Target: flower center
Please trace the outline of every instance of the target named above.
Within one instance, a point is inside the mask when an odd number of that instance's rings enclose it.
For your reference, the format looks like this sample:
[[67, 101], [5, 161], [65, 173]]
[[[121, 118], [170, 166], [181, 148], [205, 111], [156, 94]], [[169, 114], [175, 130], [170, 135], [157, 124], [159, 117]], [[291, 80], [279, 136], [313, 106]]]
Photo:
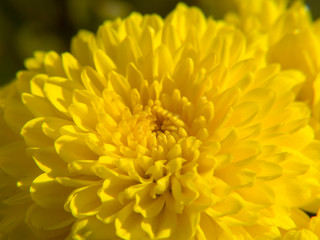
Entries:
[[176, 132], [180, 129], [178, 128], [182, 128], [185, 126], [184, 122], [180, 119], [178, 115], [174, 115], [166, 110], [162, 107], [157, 105], [152, 108], [153, 115], [155, 119], [154, 123], [155, 127], [152, 131], [157, 133], [159, 131], [163, 133], [165, 133], [165, 131]]
[[[202, 142], [194, 136], [188, 134], [188, 125], [173, 111], [174, 107], [167, 108], [158, 100], [151, 100], [144, 106], [138, 103], [131, 111], [127, 108], [122, 110], [122, 117], [112, 135], [112, 139], [116, 147], [113, 152], [102, 158], [99, 164], [101, 168], [107, 168], [114, 173], [113, 175], [118, 177], [113, 182], [122, 182], [117, 186], [125, 186], [116, 194], [122, 203], [126, 203], [135, 202], [134, 211], [145, 216], [143, 204], [148, 203], [159, 203], [163, 207], [165, 201], [167, 206], [172, 212], [181, 213], [184, 207], [194, 203], [195, 205], [197, 199], [205, 199], [205, 208], [210, 199], [204, 196], [203, 191], [208, 192], [210, 185], [206, 183], [198, 173], [199, 160], [206, 156], [201, 154]], [[112, 183], [107, 178], [108, 186]], [[107, 186], [105, 192], [111, 191]]]
[[[131, 119], [128, 121], [128, 125], [131, 126], [131, 132], [127, 132], [128, 136], [128, 140], [137, 142], [136, 144], [142, 145], [150, 149], [161, 146], [165, 145], [167, 144], [163, 140], [163, 138], [172, 138], [176, 141], [180, 140], [179, 139], [187, 137], [188, 135], [185, 129], [185, 123], [181, 120], [179, 116], [170, 112], [162, 107], [160, 101], [149, 101], [148, 105], [144, 107], [140, 106], [136, 107], [136, 109]], [[129, 147], [129, 141], [128, 144]]]

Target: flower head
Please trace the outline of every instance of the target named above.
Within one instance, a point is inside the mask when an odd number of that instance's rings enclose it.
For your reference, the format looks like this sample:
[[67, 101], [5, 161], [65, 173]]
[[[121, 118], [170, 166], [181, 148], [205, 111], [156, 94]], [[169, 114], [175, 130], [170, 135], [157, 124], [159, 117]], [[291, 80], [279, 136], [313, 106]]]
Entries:
[[[305, 80], [300, 72], [292, 70], [282, 71], [277, 64], [266, 64], [261, 53], [248, 43], [246, 37], [232, 25], [206, 18], [199, 10], [181, 4], [164, 20], [156, 15], [141, 16], [135, 12], [123, 20], [108, 21], [101, 26], [96, 35], [82, 30], [72, 41], [71, 53], [37, 53], [35, 57], [26, 61], [27, 70], [20, 72], [13, 86], [21, 97], [13, 106], [28, 111], [21, 133], [27, 147], [28, 159], [36, 176], [26, 185], [31, 193], [19, 188], [29, 199], [15, 202], [15, 192], [6, 205], [22, 206], [21, 221], [16, 221], [15, 228], [28, 228], [33, 239], [117, 239], [277, 239], [286, 231], [297, 227], [295, 216], [306, 216], [299, 208], [311, 202], [319, 192], [318, 167], [314, 159], [318, 157], [317, 146], [309, 123], [310, 111], [304, 103], [295, 101], [296, 90]], [[18, 164], [23, 158], [12, 157], [11, 161]], [[4, 221], [10, 218], [10, 210], [3, 214]], [[3, 109], [12, 109], [6, 104]], [[17, 119], [19, 112], [13, 112]]]
[[251, 43], [257, 45], [259, 50], [265, 52], [265, 58], [268, 63], [280, 63], [283, 69], [295, 69], [300, 71], [306, 76], [306, 80], [299, 90], [297, 97], [299, 100], [304, 101], [309, 105], [312, 111], [312, 116], [311, 123], [319, 139], [320, 106], [319, 95], [319, 80], [320, 64], [319, 57], [320, 49], [319, 20], [313, 21], [309, 8], [305, 5], [303, 1], [294, 1], [290, 6], [286, 0], [276, 1], [261, 0], [257, 1], [245, 0], [247, 1], [236, 1], [240, 10], [238, 14], [230, 14], [226, 17], [227, 21], [235, 24], [243, 30]]

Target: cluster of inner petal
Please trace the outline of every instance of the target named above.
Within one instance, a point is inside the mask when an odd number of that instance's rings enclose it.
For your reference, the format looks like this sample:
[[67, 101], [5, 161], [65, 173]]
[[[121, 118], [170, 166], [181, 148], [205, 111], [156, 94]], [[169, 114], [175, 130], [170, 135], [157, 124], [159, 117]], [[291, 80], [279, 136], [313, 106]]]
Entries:
[[[106, 224], [114, 225], [120, 236], [139, 236], [129, 232], [135, 229], [139, 229], [154, 239], [156, 235], [166, 237], [177, 234], [176, 225], [180, 223], [183, 215], [189, 216], [191, 212], [199, 217], [200, 212], [209, 207], [213, 200], [211, 195], [212, 179], [203, 177], [199, 171], [203, 166], [199, 168], [201, 162], [206, 165], [207, 156], [202, 149], [202, 142], [194, 136], [187, 134], [190, 130], [179, 113], [168, 110], [160, 100], [149, 100], [147, 105], [138, 104], [132, 105], [132, 109], [125, 105], [119, 95], [109, 90], [104, 93], [104, 100], [97, 98], [94, 104], [99, 111], [95, 130], [90, 130], [87, 135], [89, 148], [101, 153], [96, 161], [91, 161], [91, 173], [97, 176], [102, 180], [91, 186], [77, 189], [70, 195], [65, 207], [69, 211], [76, 217], [96, 215], [98, 219]], [[74, 173], [83, 172], [84, 161], [71, 162], [69, 167]], [[155, 228], [157, 222], [161, 223], [164, 219], [170, 219], [170, 225], [161, 230]], [[172, 94], [182, 106], [189, 102], [185, 98], [181, 101], [179, 91], [177, 90]], [[74, 107], [72, 113], [74, 120], [81, 114], [80, 108]], [[79, 121], [79, 127], [89, 129], [89, 123]], [[93, 101], [88, 101], [88, 109]], [[89, 207], [83, 203], [88, 203]]]

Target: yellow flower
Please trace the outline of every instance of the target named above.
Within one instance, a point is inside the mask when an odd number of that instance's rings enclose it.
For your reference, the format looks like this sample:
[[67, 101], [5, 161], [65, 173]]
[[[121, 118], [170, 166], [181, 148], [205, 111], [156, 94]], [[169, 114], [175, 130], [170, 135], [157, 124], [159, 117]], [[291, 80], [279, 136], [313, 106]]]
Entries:
[[[301, 71], [305, 75], [306, 80], [300, 88], [296, 89], [298, 100], [306, 102], [311, 110], [311, 116], [310, 123], [315, 132], [317, 140], [320, 139], [320, 60], [319, 56], [320, 54], [320, 20], [313, 21], [311, 16], [310, 11], [303, 1], [295, 1], [288, 7], [288, 0], [259, 0], [257, 1], [249, 0], [243, 1], [236, 1], [239, 8], [239, 14], [229, 14], [226, 18], [227, 21], [234, 24], [243, 30], [247, 38], [250, 45], [254, 45], [259, 52], [263, 52], [264, 58], [267, 64], [274, 63], [279, 63], [283, 69], [293, 69]], [[316, 212], [320, 205], [320, 196], [318, 196], [318, 200], [305, 208], [309, 211]]]
[[[25, 145], [2, 144], [1, 153], [8, 149], [7, 155], [1, 154], [1, 171], [6, 172], [2, 162], [13, 164], [16, 170], [6, 173], [11, 178], [3, 185], [9, 189], [1, 206], [0, 232], [3, 239], [22, 239], [18, 233], [25, 232], [23, 239], [74, 239], [78, 240], [133, 239], [279, 239], [284, 232], [297, 228], [296, 216], [307, 217], [299, 208], [313, 201], [319, 192], [318, 170], [319, 146], [309, 125], [310, 111], [304, 103], [295, 101], [295, 91], [304, 81], [303, 74], [292, 70], [281, 71], [278, 64], [266, 65], [260, 52], [248, 43], [243, 34], [232, 25], [205, 18], [199, 10], [181, 4], [164, 20], [156, 15], [141, 16], [135, 12], [123, 20], [108, 21], [99, 28], [97, 35], [82, 30], [72, 41], [71, 53], [39, 52], [33, 58], [26, 61], [26, 71], [19, 72], [12, 86], [12, 96], [3, 88], [3, 111], [12, 113], [3, 115], [3, 128], [7, 129], [17, 121], [14, 130], [21, 129], [28, 156], [24, 156]], [[15, 136], [12, 142], [22, 140], [14, 133], [6, 132], [7, 137]], [[31, 183], [20, 181], [25, 176], [33, 178]], [[20, 219], [12, 218], [15, 211], [19, 213]], [[11, 184], [18, 181], [17, 187]]]
[[307, 102], [312, 110], [312, 125], [317, 134], [317, 138], [319, 138], [320, 130], [319, 126], [320, 118], [320, 99], [319, 95], [320, 75], [320, 60], [319, 56], [320, 52], [320, 20], [313, 21], [311, 16], [310, 11], [303, 1], [296, 1], [287, 8], [288, 0], [259, 0], [255, 1], [251, 0], [236, 1], [240, 10], [238, 14], [230, 14], [226, 17], [227, 21], [239, 26], [245, 33], [248, 39], [254, 44], [258, 45], [261, 51], [265, 52], [266, 61], [269, 63], [280, 63], [283, 69], [296, 69], [301, 71], [306, 75], [306, 80], [299, 91], [298, 99]]

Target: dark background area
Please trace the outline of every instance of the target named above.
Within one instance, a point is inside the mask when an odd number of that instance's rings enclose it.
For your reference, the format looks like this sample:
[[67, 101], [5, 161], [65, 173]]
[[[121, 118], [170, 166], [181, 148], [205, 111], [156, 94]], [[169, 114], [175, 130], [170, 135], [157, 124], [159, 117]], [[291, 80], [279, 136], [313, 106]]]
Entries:
[[[100, 24], [107, 19], [113, 19], [117, 17], [125, 17], [133, 11], [144, 13], [157, 13], [164, 17], [173, 9], [179, 1], [171, 0], [96, 0], [0, 0], [0, 85], [4, 84], [14, 78], [17, 71], [24, 68], [23, 63], [24, 59], [31, 56], [35, 50], [54, 50], [58, 52], [68, 51], [71, 38], [81, 29], [86, 29], [95, 32]], [[217, 19], [222, 17], [226, 11], [234, 8], [231, 0], [184, 0], [185, 4], [199, 6], [208, 15], [212, 15]], [[306, 2], [310, 8], [314, 19], [318, 18], [320, 14], [320, 0], [310, 0]]]

